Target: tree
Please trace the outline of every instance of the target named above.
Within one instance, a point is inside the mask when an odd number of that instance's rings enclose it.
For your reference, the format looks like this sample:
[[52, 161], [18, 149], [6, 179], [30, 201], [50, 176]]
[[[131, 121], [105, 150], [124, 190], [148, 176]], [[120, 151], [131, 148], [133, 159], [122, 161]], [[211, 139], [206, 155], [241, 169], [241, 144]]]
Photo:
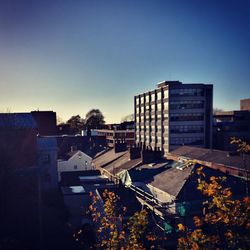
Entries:
[[57, 126], [58, 125], [65, 124], [63, 120], [60, 116], [57, 116], [56, 121]]
[[193, 218], [196, 229], [192, 231], [180, 223], [178, 226], [180, 231], [182, 231], [185, 236], [180, 237], [178, 241], [179, 242], [178, 249], [248, 249], [250, 245], [249, 237], [250, 221], [250, 201], [249, 197], [246, 197], [241, 200], [234, 200], [232, 197], [232, 193], [230, 188], [223, 188], [222, 182], [226, 180], [226, 177], [210, 177], [210, 182], [207, 182], [203, 179], [202, 166], [196, 170], [200, 177], [198, 178], [199, 183], [197, 188], [207, 197], [204, 207], [206, 212], [203, 217], [195, 216]]
[[[148, 223], [147, 216], [147, 211], [143, 209], [140, 211], [136, 212], [133, 216], [128, 219], [128, 222], [124, 222], [124, 216], [127, 210], [126, 207], [119, 206], [119, 202], [120, 198], [113, 192], [106, 190], [103, 193], [104, 203], [103, 207], [103, 211], [100, 211], [100, 198], [90, 193], [90, 195], [93, 201], [89, 208], [89, 212], [91, 213], [97, 237], [96, 241], [93, 247], [100, 249], [145, 249], [143, 243], [145, 239], [145, 232], [147, 228]], [[81, 237], [83, 233], [81, 229], [78, 233], [74, 234], [76, 241], [85, 240]]]
[[76, 116], [72, 116], [66, 123], [67, 124], [70, 126], [70, 133], [75, 134], [80, 134], [82, 129], [84, 128], [84, 120], [79, 116], [81, 115], [74, 115]]
[[102, 112], [98, 109], [92, 109], [86, 114], [85, 121], [85, 125], [87, 129], [96, 129], [103, 128], [105, 124], [104, 116], [103, 116]]
[[134, 121], [134, 114], [131, 114], [127, 115], [123, 117], [122, 116], [121, 122], [125, 122]]
[[[201, 191], [206, 198], [204, 205], [205, 214], [201, 217], [197, 216], [193, 217], [195, 229], [191, 230], [180, 223], [178, 226], [183, 235], [178, 240], [178, 249], [249, 249], [250, 245], [249, 232], [250, 234], [250, 200], [248, 194], [248, 188], [246, 192], [247, 196], [241, 199], [233, 199], [233, 194], [230, 188], [223, 187], [223, 183], [228, 178], [224, 177], [219, 177], [211, 176], [209, 181], [205, 181], [205, 175], [202, 171], [203, 167], [202, 166], [196, 169], [198, 176], [198, 184], [197, 189]], [[232, 138], [231, 143], [238, 145], [238, 152], [245, 153], [250, 152], [250, 147], [240, 139]], [[247, 184], [248, 186], [248, 179], [246, 179]]]

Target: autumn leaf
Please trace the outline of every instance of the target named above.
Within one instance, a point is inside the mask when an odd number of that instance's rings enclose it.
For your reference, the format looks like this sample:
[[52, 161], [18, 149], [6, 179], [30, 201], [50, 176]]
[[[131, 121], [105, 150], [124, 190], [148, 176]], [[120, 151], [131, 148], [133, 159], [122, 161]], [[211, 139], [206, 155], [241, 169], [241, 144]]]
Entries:
[[192, 250], [199, 250], [199, 247], [197, 243], [195, 241], [192, 245]]
[[194, 216], [193, 218], [195, 226], [198, 227], [202, 225], [201, 219], [197, 216]]
[[185, 228], [183, 224], [180, 223], [176, 226], [178, 226], [178, 230], [181, 231], [185, 231]]

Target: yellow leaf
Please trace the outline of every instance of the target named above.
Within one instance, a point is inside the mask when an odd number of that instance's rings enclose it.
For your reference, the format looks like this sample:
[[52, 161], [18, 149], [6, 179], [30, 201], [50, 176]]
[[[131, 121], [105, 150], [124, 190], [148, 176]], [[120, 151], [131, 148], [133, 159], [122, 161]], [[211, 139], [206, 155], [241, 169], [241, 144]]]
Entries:
[[180, 232], [181, 231], [185, 231], [185, 229], [184, 225], [180, 223], [180, 224], [177, 225]]

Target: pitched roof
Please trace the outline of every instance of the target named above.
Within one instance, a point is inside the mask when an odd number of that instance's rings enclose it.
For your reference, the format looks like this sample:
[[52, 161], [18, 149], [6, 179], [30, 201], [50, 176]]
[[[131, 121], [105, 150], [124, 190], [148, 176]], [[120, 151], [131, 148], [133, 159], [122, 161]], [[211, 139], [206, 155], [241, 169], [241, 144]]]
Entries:
[[[172, 151], [170, 154], [172, 155], [188, 157], [188, 158], [203, 161], [216, 163], [223, 164], [223, 165], [237, 168], [241, 169], [245, 169], [244, 162], [241, 156], [237, 154], [236, 155], [232, 155], [227, 152], [228, 151], [213, 150], [202, 148], [187, 146], [182, 146], [177, 149]], [[245, 154], [245, 164], [248, 169], [250, 169], [250, 155]]]
[[126, 154], [126, 151], [124, 152], [115, 153], [114, 150], [115, 149], [111, 149], [106, 152], [100, 155], [93, 159], [93, 162], [96, 167], [104, 167], [111, 163], [112, 162], [116, 160], [125, 154]]
[[37, 128], [37, 124], [33, 117], [31, 113], [0, 113], [0, 128], [10, 128], [15, 129], [26, 128], [33, 128], [31, 129]]
[[192, 171], [193, 167], [189, 167], [185, 168], [182, 170], [180, 170], [174, 167], [171, 167], [160, 173], [154, 176], [152, 181], [150, 180], [146, 181], [146, 184], [149, 184], [171, 195], [176, 197], [179, 193], [186, 182], [188, 178]]
[[68, 152], [63, 158], [63, 160], [68, 160], [72, 157], [77, 154], [79, 154], [80, 157], [82, 154], [92, 159], [90, 156], [80, 150], [75, 150]]

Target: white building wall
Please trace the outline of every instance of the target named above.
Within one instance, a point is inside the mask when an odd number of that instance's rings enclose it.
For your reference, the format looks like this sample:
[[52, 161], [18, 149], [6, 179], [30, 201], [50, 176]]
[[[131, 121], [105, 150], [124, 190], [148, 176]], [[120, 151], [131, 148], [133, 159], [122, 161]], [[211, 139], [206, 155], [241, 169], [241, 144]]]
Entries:
[[93, 170], [92, 162], [92, 158], [80, 151], [79, 151], [70, 158], [68, 161], [58, 160], [58, 167], [57, 165], [58, 173], [58, 181], [62, 180], [61, 179], [61, 173], [64, 172], [84, 171], [89, 170]]

